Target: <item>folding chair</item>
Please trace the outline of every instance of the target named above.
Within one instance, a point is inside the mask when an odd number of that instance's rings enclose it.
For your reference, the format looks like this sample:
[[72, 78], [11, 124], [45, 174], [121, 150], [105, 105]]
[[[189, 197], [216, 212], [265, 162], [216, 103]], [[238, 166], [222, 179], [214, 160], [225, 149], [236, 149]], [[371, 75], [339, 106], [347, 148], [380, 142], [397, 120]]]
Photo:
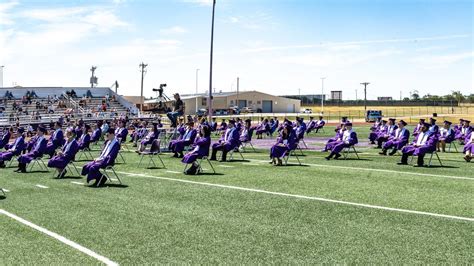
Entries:
[[[215, 168], [213, 166], [211, 162], [208, 158], [208, 156], [204, 156], [195, 161], [199, 164], [198, 165], [197, 174], [204, 172], [204, 169], [202, 167], [202, 161], [205, 160], [207, 161], [211, 168], [214, 174], [216, 174]], [[188, 168], [189, 164], [186, 164], [184, 169], [183, 172], [184, 173], [186, 173], [186, 171]]]
[[45, 171], [49, 172], [48, 168], [45, 162], [42, 160], [42, 156], [39, 157], [35, 158], [34, 158], [31, 163], [29, 171], [31, 172], [33, 168], [36, 164], [38, 165], [41, 171]]
[[98, 183], [97, 184], [98, 187], [101, 183], [104, 177], [104, 176], [111, 182], [113, 182], [113, 179], [111, 178], [111, 174], [119, 181], [120, 185], [124, 185], [123, 184], [120, 178], [117, 174], [112, 164], [100, 170], [100, 171], [102, 175], [100, 178]]
[[287, 164], [288, 166], [288, 162], [291, 156], [293, 156], [297, 159], [298, 163], [301, 166], [302, 165], [300, 160], [299, 159], [298, 155], [296, 151], [296, 149], [291, 149], [293, 150], [288, 151], [283, 158], [284, 160], [285, 167]]
[[163, 168], [167, 168], [166, 167], [160, 155], [161, 151], [160, 150], [160, 141], [159, 139], [155, 139], [152, 143], [149, 151], [143, 151], [138, 154], [141, 156], [138, 167], [140, 167], [143, 159], [146, 155], [147, 156], [150, 158], [148, 164], [147, 163], [147, 168], [149, 168], [151, 163], [153, 163], [153, 167], [157, 167], [153, 157], [157, 156], [163, 166]]
[[[443, 167], [442, 161], [441, 161], [439, 156], [436, 150], [430, 153], [426, 153], [429, 154], [430, 154], [429, 162], [428, 163], [428, 167], [431, 167], [432, 165], [432, 160], [434, 155], [436, 155], [436, 157], [441, 167]], [[415, 156], [412, 155], [411, 158], [410, 164], [413, 164], [413, 161]]]
[[229, 152], [229, 160], [231, 161], [233, 160], [233, 156], [234, 152], [237, 152], [239, 154], [242, 159], [242, 160], [246, 160], [245, 159], [242, 153], [238, 147], [236, 148], [235, 148], [230, 151]]
[[344, 148], [343, 152], [343, 156], [344, 160], [348, 159], [351, 151], [352, 150], [355, 154], [358, 160], [360, 160], [360, 158], [358, 154], [357, 150], [356, 150], [354, 145], [351, 145], [351, 146]]
[[91, 149], [88, 147], [83, 148], [85, 149], [79, 150], [79, 156], [77, 160], [79, 161], [81, 158], [83, 154], [84, 154], [84, 155], [86, 159], [86, 160], [90, 160], [94, 159], [94, 158], [91, 153]]
[[56, 168], [53, 172], [53, 178], [54, 178], [56, 173], [58, 174], [59, 178], [60, 178], [63, 173], [67, 170], [70, 172], [74, 172], [78, 175], [76, 176], [81, 176], [81, 175], [79, 171], [74, 163], [74, 161], [70, 161], [66, 166], [60, 173]]
[[9, 167], [9, 169], [12, 165], [14, 160], [16, 161], [18, 157], [17, 155], [14, 155], [9, 162], [7, 167]]
[[252, 148], [253, 152], [256, 152], [256, 150], [253, 145], [251, 141], [245, 141], [247, 142], [242, 142], [241, 146], [240, 146], [245, 153], [246, 151], [246, 147], [249, 146]]
[[5, 198], [6, 196], [6, 194], [3, 188], [0, 188], [0, 192], [2, 193]]
[[457, 154], [459, 152], [456, 145], [455, 141], [454, 140], [449, 143], [448, 152], [451, 152], [451, 146], [455, 146], [454, 147]]

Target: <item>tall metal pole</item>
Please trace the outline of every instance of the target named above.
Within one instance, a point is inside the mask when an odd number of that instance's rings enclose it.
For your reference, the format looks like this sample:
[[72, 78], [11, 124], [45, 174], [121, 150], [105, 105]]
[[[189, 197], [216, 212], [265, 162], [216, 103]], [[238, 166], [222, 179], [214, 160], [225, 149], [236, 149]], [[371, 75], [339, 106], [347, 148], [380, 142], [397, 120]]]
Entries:
[[94, 86], [95, 81], [95, 77], [94, 75], [95, 71], [97, 68], [96, 66], [92, 66], [90, 70], [91, 72], [91, 78], [90, 80], [91, 88], [95, 87]]
[[367, 86], [371, 83], [367, 82], [364, 82], [359, 84], [364, 85], [364, 110], [367, 111]]
[[216, 0], [213, 0], [212, 18], [211, 31], [211, 38], [210, 57], [210, 66], [209, 85], [209, 91], [208, 106], [208, 110], [209, 122], [213, 121], [212, 120], [212, 93], [213, 67], [213, 50], [214, 30], [214, 22], [215, 12]]
[[143, 112], [144, 99], [143, 96], [144, 78], [145, 68], [149, 65], [142, 62], [139, 66], [141, 69], [141, 90], [140, 107], [140, 111]]
[[195, 103], [196, 107], [195, 110], [197, 114], [199, 108], [198, 107], [198, 74], [200, 69], [196, 69], [196, 88], [195, 88], [196, 90], [195, 95], [196, 93], [195, 98], [196, 98]]
[[239, 109], [240, 108], [239, 103], [239, 77], [237, 77], [237, 90], [236, 97], [237, 97], [236, 101], [236, 105]]
[[4, 71], [4, 67], [5, 67], [3, 64], [1, 67], [0, 65], [1, 71], [1, 84], [0, 82], [1, 88], [5, 87], [3, 85]]
[[323, 114], [324, 108], [324, 79], [326, 79], [326, 77], [321, 77], [322, 85], [321, 101], [321, 114]]

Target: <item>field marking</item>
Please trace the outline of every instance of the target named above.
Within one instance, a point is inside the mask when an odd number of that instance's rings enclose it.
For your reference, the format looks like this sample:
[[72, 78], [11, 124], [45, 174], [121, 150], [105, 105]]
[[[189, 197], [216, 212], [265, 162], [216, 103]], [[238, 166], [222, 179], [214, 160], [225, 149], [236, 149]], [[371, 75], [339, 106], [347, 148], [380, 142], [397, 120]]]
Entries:
[[[376, 172], [391, 173], [395, 173], [411, 175], [424, 176], [439, 177], [453, 179], [457, 179], [474, 181], [474, 178], [459, 176], [453, 176], [443, 175], [431, 174], [423, 173], [409, 172], [392, 170], [382, 169], [363, 168], [359, 167], [343, 166], [330, 165], [318, 164], [305, 163], [305, 165], [310, 166], [319, 167], [326, 168], [324, 167], [331, 168], [345, 169], [354, 170], [359, 170]], [[262, 163], [268, 163], [268, 161], [258, 160], [248, 159], [251, 161]]]
[[254, 166], [258, 166], [261, 164], [255, 163], [242, 163], [243, 165]]
[[278, 192], [274, 192], [265, 190], [249, 188], [227, 185], [193, 181], [189, 180], [155, 176], [143, 174], [138, 174], [123, 172], [116, 172], [121, 174], [130, 175], [148, 178], [152, 178], [162, 180], [200, 185], [214, 187], [244, 191], [274, 195], [295, 198], [303, 199], [347, 205], [381, 210], [405, 213], [424, 215], [429, 216], [446, 218], [465, 221], [474, 222], [474, 218], [457, 216], [433, 213], [413, 210], [396, 208], [380, 206], [346, 201], [329, 199], [325, 198], [293, 194]]
[[8, 190], [4, 188], [3, 187], [3, 191], [7, 193], [11, 191], [9, 190]]
[[104, 256], [100, 255], [89, 249], [84, 247], [79, 244], [72, 241], [60, 235], [49, 230], [32, 223], [24, 219], [6, 211], [0, 208], [0, 214], [3, 214], [25, 225], [45, 234], [71, 247], [87, 255], [96, 259], [104, 264], [114, 266], [119, 264], [112, 261]]
[[37, 184], [35, 186], [40, 188], [47, 189], [48, 187], [43, 185]]
[[218, 165], [219, 167], [228, 168], [232, 168], [235, 166], [225, 165]]
[[84, 183], [75, 181], [71, 181], [72, 184], [80, 185], [84, 185]]
[[168, 170], [165, 172], [170, 173], [176, 174], [180, 174], [183, 172], [175, 171]]

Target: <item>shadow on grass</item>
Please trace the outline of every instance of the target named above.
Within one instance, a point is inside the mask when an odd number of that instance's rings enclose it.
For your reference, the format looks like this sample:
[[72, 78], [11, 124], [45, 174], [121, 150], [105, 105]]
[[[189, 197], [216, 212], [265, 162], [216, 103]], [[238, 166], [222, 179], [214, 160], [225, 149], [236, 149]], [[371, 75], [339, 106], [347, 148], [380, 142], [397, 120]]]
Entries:
[[237, 162], [252, 162], [250, 160], [246, 159], [233, 159], [229, 161], [227, 161], [228, 163]]
[[444, 166], [438, 165], [433, 165], [429, 166], [426, 166], [426, 168], [440, 168], [453, 169], [457, 169], [461, 167], [454, 166], [442, 165]]
[[28, 171], [27, 173], [48, 173], [51, 171], [43, 170], [36, 170], [32, 171]]
[[86, 186], [89, 188], [94, 188], [98, 189], [103, 188], [122, 188], [120, 189], [128, 188], [128, 185], [121, 184], [107, 183], [102, 186], [96, 187], [98, 186], [92, 185]]
[[295, 163], [287, 163], [289, 164], [277, 166], [273, 165], [276, 167], [310, 167], [309, 165], [301, 164], [302, 165]]
[[54, 178], [59, 180], [66, 179], [82, 179], [82, 176], [65, 176], [61, 178]]
[[167, 169], [163, 167], [159, 167], [151, 166], [153, 167], [148, 167], [144, 169], [153, 170], [162, 170]]
[[0, 200], [2, 200], [6, 199], [6, 196], [4, 195], [0, 195]]
[[[359, 158], [353, 157], [355, 158], [349, 158], [344, 159], [342, 158], [336, 160], [339, 161], [374, 161], [371, 159], [363, 158]], [[333, 159], [335, 160], [337, 159], [335, 159]]]
[[204, 172], [202, 173], [200, 173], [194, 176], [222, 176], [226, 174], [221, 173], [205, 172]]

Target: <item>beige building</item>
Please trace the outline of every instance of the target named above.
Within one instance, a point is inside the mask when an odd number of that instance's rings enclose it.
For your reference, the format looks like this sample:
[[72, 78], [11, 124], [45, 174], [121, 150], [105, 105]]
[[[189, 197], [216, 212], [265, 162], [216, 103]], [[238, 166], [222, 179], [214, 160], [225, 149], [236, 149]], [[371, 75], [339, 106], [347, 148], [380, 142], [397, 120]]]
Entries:
[[[247, 107], [251, 108], [254, 112], [269, 113], [296, 113], [300, 111], [301, 101], [272, 95], [256, 91], [245, 91], [238, 94], [235, 92], [229, 92], [213, 93], [213, 110], [227, 110], [233, 106], [239, 106], [239, 108]], [[194, 114], [199, 109], [208, 109], [208, 102], [207, 95], [203, 94], [198, 94], [196, 95], [182, 95], [181, 98], [183, 100], [185, 107], [185, 114]], [[146, 106], [151, 106], [157, 103], [157, 100], [145, 100]], [[166, 105], [171, 106], [170, 101]]]

